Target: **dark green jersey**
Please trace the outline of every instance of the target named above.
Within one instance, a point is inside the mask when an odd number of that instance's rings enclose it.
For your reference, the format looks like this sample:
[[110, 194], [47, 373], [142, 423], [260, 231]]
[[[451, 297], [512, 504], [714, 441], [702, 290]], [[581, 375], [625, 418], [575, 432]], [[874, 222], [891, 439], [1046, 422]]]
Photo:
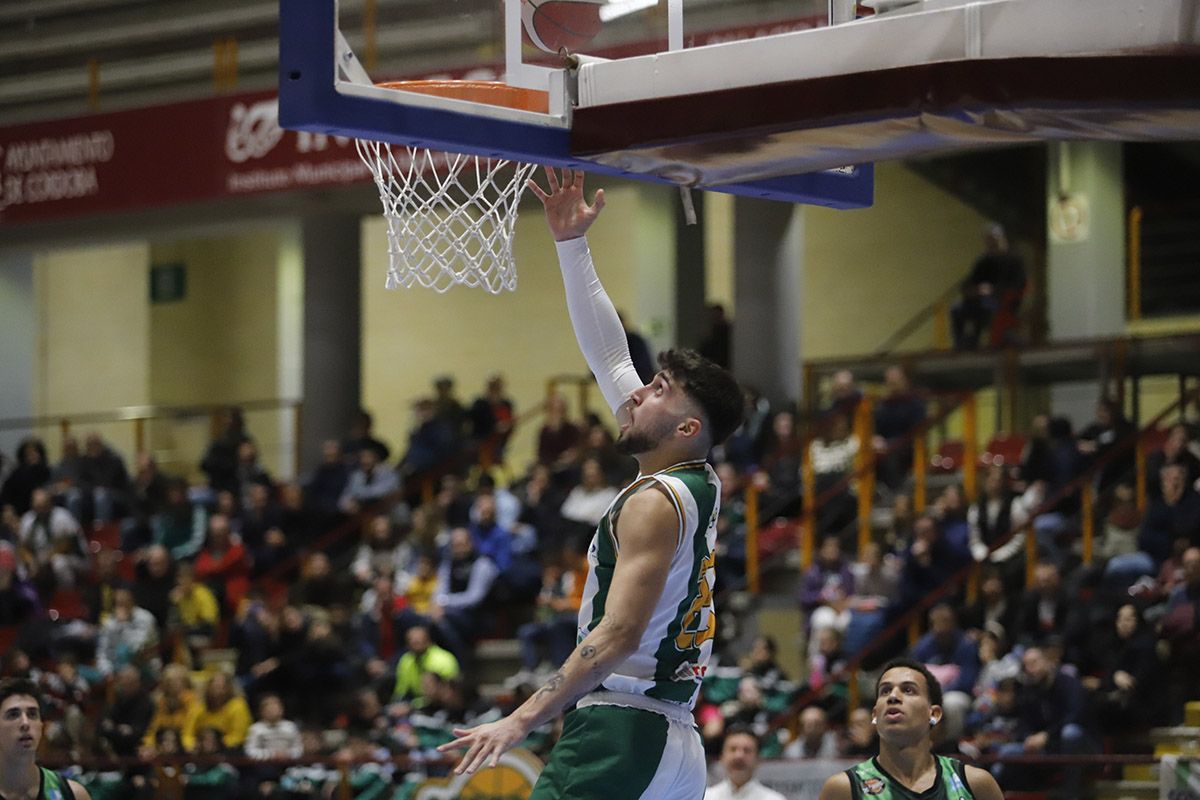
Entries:
[[[74, 800], [75, 796], [66, 778], [51, 770], [44, 768], [39, 768], [40, 774], [40, 788], [37, 796], [38, 800]], [[0, 800], [3, 800], [3, 795], [0, 795]]]
[[938, 774], [932, 786], [924, 792], [918, 793], [904, 786], [887, 773], [879, 764], [876, 757], [845, 770], [851, 784], [853, 800], [975, 800], [966, 779], [965, 767], [961, 761], [942, 756], [935, 756]]

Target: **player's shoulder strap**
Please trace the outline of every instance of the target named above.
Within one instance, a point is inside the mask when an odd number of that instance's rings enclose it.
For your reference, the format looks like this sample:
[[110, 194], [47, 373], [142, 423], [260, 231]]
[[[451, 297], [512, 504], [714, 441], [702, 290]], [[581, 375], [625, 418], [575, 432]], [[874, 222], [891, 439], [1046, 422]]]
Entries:
[[56, 772], [40, 766], [41, 780], [41, 789], [38, 796], [40, 800], [75, 800], [75, 794], [68, 779]]
[[945, 756], [936, 756], [940, 764], [942, 778], [945, 788], [945, 794], [946, 800], [973, 800], [974, 796], [971, 791], [966, 775], [966, 766], [961, 760]]

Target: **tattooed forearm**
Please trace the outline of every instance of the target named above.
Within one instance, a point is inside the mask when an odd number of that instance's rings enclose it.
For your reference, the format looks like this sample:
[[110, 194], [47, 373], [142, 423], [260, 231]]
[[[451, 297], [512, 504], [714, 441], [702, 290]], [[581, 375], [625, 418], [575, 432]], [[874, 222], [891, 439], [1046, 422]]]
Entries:
[[544, 685], [538, 690], [537, 694], [548, 694], [557, 691], [562, 685], [565, 679], [561, 670], [554, 673]]
[[585, 660], [589, 660], [595, 657], [597, 651], [595, 647], [591, 645], [585, 645], [580, 650], [580, 657]]

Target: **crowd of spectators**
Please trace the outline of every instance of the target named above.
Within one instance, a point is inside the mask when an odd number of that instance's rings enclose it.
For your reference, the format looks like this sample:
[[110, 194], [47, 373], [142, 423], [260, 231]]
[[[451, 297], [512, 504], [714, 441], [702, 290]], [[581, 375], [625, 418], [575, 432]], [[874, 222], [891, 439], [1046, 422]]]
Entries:
[[[388, 756], [411, 756], [423, 775], [452, 727], [495, 718], [536, 688], [539, 672], [557, 665], [573, 647], [588, 543], [595, 524], [637, 466], [616, 452], [611, 431], [594, 417], [572, 419], [562, 398], [549, 399], [537, 441], [536, 462], [514, 481], [499, 480], [486, 466], [503, 463], [515, 412], [497, 375], [471, 405], [458, 402], [452, 377], [439, 377], [429, 398], [417, 402], [406, 448], [397, 457], [362, 411], [341, 441], [325, 442], [319, 464], [299, 481], [278, 481], [261, 465], [255, 438], [234, 409], [198, 464], [200, 480], [162, 473], [150, 454], [135, 454], [131, 476], [122, 455], [95, 434], [65, 441], [56, 464], [38, 439], [24, 441], [0, 482], [0, 625], [10, 633], [3, 672], [36, 678], [51, 700], [49, 742], [73, 759], [203, 753], [229, 756], [222, 766], [199, 760], [183, 776], [206, 796], [305, 796], [338, 779], [337, 760], [378, 760], [355, 771], [356, 790], [405, 783]], [[776, 409], [747, 388], [745, 422], [712, 456], [722, 480], [717, 591], [727, 601], [746, 586], [746, 492], [754, 486], [766, 521], [802, 512], [802, 462], [811, 459], [821, 506], [815, 509], [815, 559], [797, 587], [806, 643], [799, 675], [786, 675], [771, 638], [758, 637], [745, 660], [736, 656], [750, 626], [742, 601], [722, 602], [716, 657], [704, 685], [696, 719], [714, 756], [727, 726], [744, 725], [761, 737], [764, 757], [858, 757], [871, 752], [871, 727], [848, 688], [846, 669], [869, 642], [971, 563], [981, 565], [978, 598], [968, 604], [961, 589], [927, 612], [927, 633], [911, 646], [899, 636], [875, 648], [875, 661], [905, 650], [935, 670], [946, 692], [944, 740], [968, 753], [1087, 752], [1100, 747], [1104, 730], [1174, 721], [1185, 699], [1200, 696], [1194, 664], [1200, 654], [1200, 460], [1190, 428], [1175, 426], [1151, 458], [1150, 505], [1140, 514], [1131, 499], [1132, 461], [1121, 451], [1133, 426], [1106, 400], [1078, 436], [1065, 418], [1035, 419], [1021, 461], [987, 469], [978, 501], [969, 504], [957, 482], [947, 481], [922, 514], [912, 510], [912, 435], [926, 420], [928, 398], [894, 367], [874, 405], [874, 437], [860, 443], [853, 424], [864, 395], [848, 372], [835, 376], [826, 409], [806, 436], [794, 408]], [[501, 691], [481, 696], [477, 642], [497, 636], [519, 641], [522, 670]], [[875, 454], [877, 503], [889, 510], [874, 540], [858, 549], [856, 469], [862, 453]], [[1078, 479], [1094, 463], [1101, 531], [1092, 565], [1080, 563]], [[113, 792], [153, 793], [153, 772], [132, 769]], [[1025, 534], [1035, 537], [1039, 559], [1031, 586], [1025, 587]], [[1037, 779], [1036, 769], [1008, 769], [1006, 787]], [[778, 725], [798, 697], [808, 698], [793, 725]], [[546, 748], [555, 738], [552, 725], [536, 732], [531, 745]], [[271, 764], [273, 757], [301, 759], [306, 767]], [[436, 475], [432, 500], [419, 488]]]
[[[1182, 721], [1185, 702], [1200, 697], [1195, 665], [1200, 662], [1200, 446], [1192, 428], [1182, 422], [1167, 429], [1161, 448], [1150, 446], [1146, 506], [1140, 512], [1135, 501], [1134, 426], [1111, 399], [1098, 402], [1095, 418], [1077, 433], [1067, 418], [1035, 418], [1019, 460], [996, 461], [980, 471], [980, 496], [969, 504], [955, 474], [927, 484], [932, 499], [924, 513], [913, 512], [910, 434], [925, 420], [927, 400], [893, 367], [874, 406], [874, 440], [860, 443], [851, 424], [862, 397], [849, 373], [839, 373], [807, 446], [819, 496], [812, 534], [819, 543], [796, 591], [808, 638], [803, 667], [790, 684], [772, 669], [770, 681], [755, 677], [765, 645], [737, 670], [718, 669], [706, 688], [700, 714], [712, 752], [718, 752], [723, 721], [748, 725], [762, 738], [763, 755], [859, 757], [863, 749], [851, 742], [857, 710], [847, 713], [847, 665], [866, 670], [901, 652], [926, 664], [945, 689], [942, 748], [968, 755], [1085, 754], [1123, 745], [1119, 737]], [[888, 506], [884, 528], [860, 550], [854, 508], [862, 482], [855, 476], [855, 456], [865, 446], [877, 453], [875, 504]], [[1045, 785], [1046, 770], [1031, 765], [996, 766], [1007, 790]], [[1084, 563], [1080, 486], [1091, 484], [1097, 525], [1091, 561]], [[913, 613], [925, 634], [913, 639], [881, 632]], [[800, 696], [803, 712], [788, 728], [779, 729], [774, 711]], [[929, 598], [975, 566], [977, 590], [968, 596], [966, 579], [956, 583], [929, 609]], [[1077, 789], [1081, 770], [1074, 766], [1053, 774], [1069, 794]], [[831, 720], [846, 721], [839, 738], [826, 737]], [[1037, 562], [1028, 565], [1026, 536], [1033, 536]], [[763, 461], [769, 465], [775, 440], [767, 436]], [[760, 476], [762, 488], [781, 485], [772, 475]], [[875, 649], [863, 660], [854, 659], [870, 641]]]

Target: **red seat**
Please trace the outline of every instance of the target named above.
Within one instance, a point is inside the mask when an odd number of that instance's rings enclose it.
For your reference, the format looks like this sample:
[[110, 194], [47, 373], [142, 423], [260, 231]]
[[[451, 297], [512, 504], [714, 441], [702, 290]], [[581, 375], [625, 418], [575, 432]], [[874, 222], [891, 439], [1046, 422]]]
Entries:
[[930, 463], [932, 471], [939, 473], [955, 473], [962, 467], [965, 455], [965, 446], [963, 442], [958, 440], [946, 440], [940, 445], [937, 452], [932, 456]]
[[1149, 454], [1157, 452], [1162, 450], [1169, 435], [1170, 429], [1155, 427], [1148, 429], [1142, 433], [1141, 440], [1144, 453]]
[[87, 617], [88, 610], [79, 591], [71, 589], [59, 589], [52, 597], [49, 604], [49, 609], [52, 614], [57, 613], [57, 619], [69, 620], [82, 619]]
[[115, 523], [103, 523], [94, 526], [91, 533], [90, 540], [100, 544], [102, 548], [113, 549], [120, 549], [120, 527]]
[[1002, 433], [995, 436], [989, 441], [980, 457], [980, 465], [985, 466], [1014, 466], [1019, 464], [1026, 444], [1026, 438], [1019, 434], [1006, 434]]

